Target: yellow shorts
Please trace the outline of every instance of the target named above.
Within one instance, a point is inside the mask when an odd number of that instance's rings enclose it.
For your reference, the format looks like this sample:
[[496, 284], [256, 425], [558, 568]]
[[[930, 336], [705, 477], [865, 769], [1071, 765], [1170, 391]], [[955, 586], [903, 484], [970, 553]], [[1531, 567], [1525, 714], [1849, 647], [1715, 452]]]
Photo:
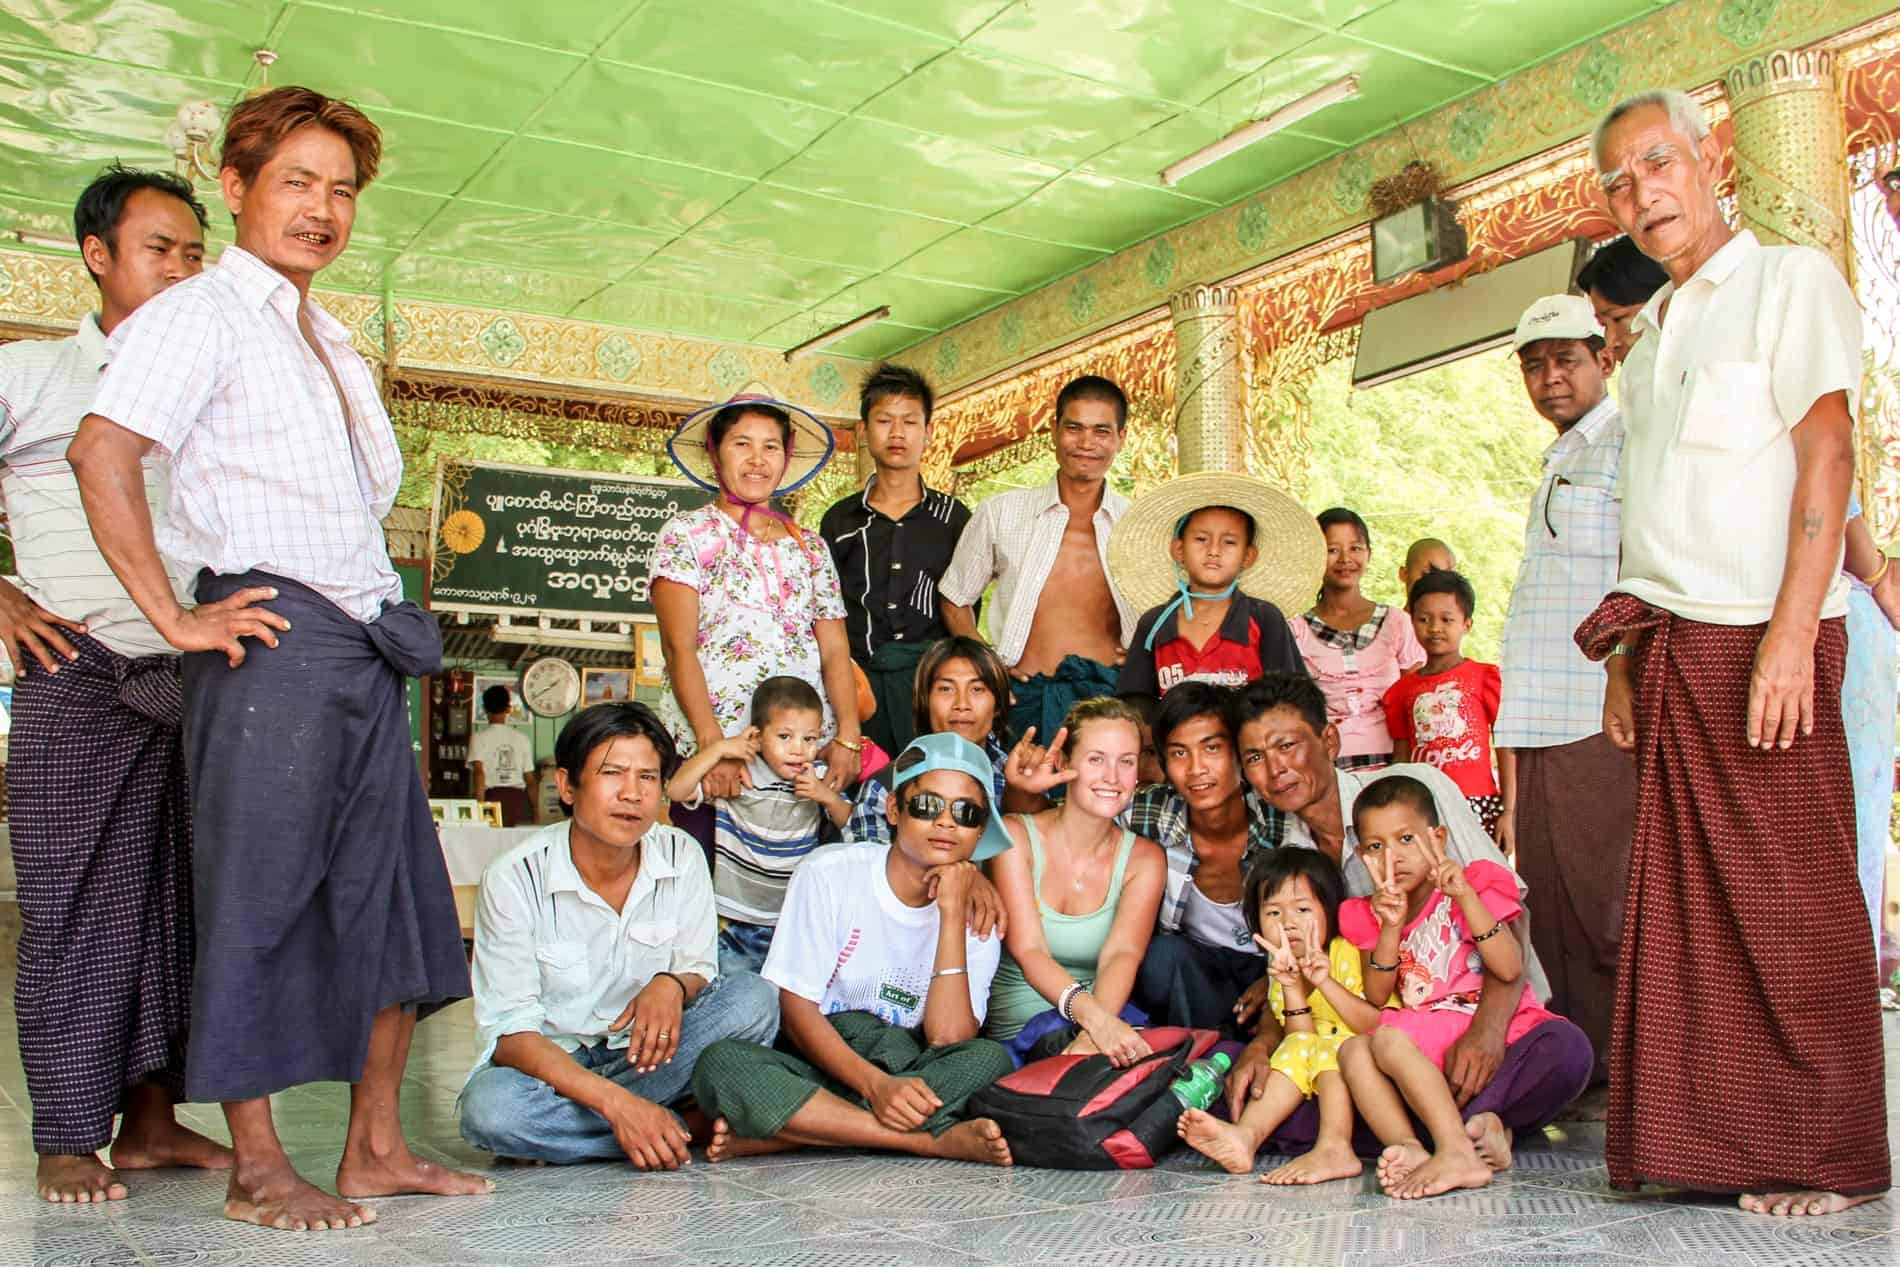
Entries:
[[1270, 1062], [1271, 1069], [1281, 1073], [1292, 1081], [1305, 1097], [1312, 1098], [1317, 1078], [1324, 1072], [1338, 1072], [1338, 1050], [1349, 1035], [1334, 1036], [1303, 1032], [1287, 1034], [1274, 1052]]

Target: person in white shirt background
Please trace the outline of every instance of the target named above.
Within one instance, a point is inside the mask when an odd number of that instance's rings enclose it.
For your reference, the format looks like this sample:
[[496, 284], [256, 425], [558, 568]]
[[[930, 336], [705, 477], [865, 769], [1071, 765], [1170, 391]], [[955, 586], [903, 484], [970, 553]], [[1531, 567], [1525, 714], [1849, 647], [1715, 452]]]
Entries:
[[532, 762], [532, 748], [527, 735], [507, 722], [513, 708], [513, 696], [506, 685], [494, 685], [484, 691], [481, 703], [487, 722], [470, 740], [467, 757], [473, 800], [493, 800], [501, 806], [504, 826], [512, 827], [533, 821], [533, 810], [528, 791], [528, 771]]
[[691, 1133], [674, 1109], [688, 1099], [698, 1055], [721, 1038], [769, 1045], [778, 1029], [778, 993], [755, 973], [718, 973], [713, 890], [703, 851], [692, 836], [658, 821], [664, 784], [679, 765], [674, 741], [654, 713], [637, 703], [596, 704], [571, 719], [557, 741], [555, 778], [568, 821], [542, 829], [484, 870], [477, 913], [473, 968], [476, 1023], [484, 1050], [458, 1102], [462, 1135], [473, 1145], [501, 1156], [560, 1164], [625, 1158], [644, 1171], [684, 1165]]
[[[90, 184], [75, 206], [75, 234], [101, 303], [73, 337], [56, 341], [21, 340], [0, 348], [0, 485], [21, 584], [0, 583], [0, 644], [17, 672], [8, 785], [22, 927], [16, 1012], [21, 1056], [31, 1100], [39, 1195], [57, 1202], [103, 1201], [128, 1195], [118, 1172], [168, 1165], [229, 1166], [230, 1151], [177, 1124], [172, 1105], [181, 1097], [193, 951], [190, 804], [181, 740], [177, 657], [127, 594], [94, 544], [65, 448], [89, 406], [116, 332], [147, 300], [203, 269], [205, 213], [188, 184], [175, 176], [114, 167]], [[158, 491], [160, 473], [149, 463], [143, 472], [148, 498]], [[110, 1168], [95, 1154], [112, 1141]]]

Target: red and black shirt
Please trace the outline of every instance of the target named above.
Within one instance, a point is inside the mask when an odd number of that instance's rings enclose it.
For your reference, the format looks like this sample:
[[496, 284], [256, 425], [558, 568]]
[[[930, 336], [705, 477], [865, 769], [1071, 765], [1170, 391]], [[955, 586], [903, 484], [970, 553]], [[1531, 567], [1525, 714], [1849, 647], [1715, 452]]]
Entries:
[[1166, 603], [1146, 611], [1138, 623], [1117, 684], [1117, 693], [1137, 692], [1161, 696], [1183, 681], [1200, 680], [1231, 688], [1247, 684], [1269, 671], [1307, 673], [1283, 614], [1274, 604], [1236, 590], [1218, 631], [1205, 647], [1197, 649], [1179, 633], [1179, 608], [1169, 612], [1155, 636], [1152, 652], [1144, 648]]

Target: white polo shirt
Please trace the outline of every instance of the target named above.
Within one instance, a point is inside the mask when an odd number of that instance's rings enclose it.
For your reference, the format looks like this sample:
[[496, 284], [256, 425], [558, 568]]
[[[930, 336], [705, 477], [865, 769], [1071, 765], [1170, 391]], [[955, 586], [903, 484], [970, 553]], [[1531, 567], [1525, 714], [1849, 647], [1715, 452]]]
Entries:
[[[1845, 391], [1850, 414], [1857, 410], [1862, 368], [1862, 314], [1846, 281], [1825, 255], [1808, 247], [1763, 247], [1751, 232], [1743, 231], [1714, 254], [1681, 288], [1665, 283], [1634, 320], [1641, 333], [1619, 376], [1627, 434], [1622, 475], [1622, 569], [1616, 588], [1686, 619], [1721, 625], [1753, 625], [1768, 622], [1784, 575], [1796, 468], [1792, 431], [1823, 394]], [[1845, 615], [1848, 585], [1836, 559], [1835, 576], [1821, 608], [1823, 618]]]
[[633, 997], [658, 973], [696, 974], [711, 982], [717, 975], [717, 926], [710, 879], [702, 849], [690, 836], [672, 826], [652, 825], [642, 840], [639, 870], [619, 912], [587, 886], [572, 862], [567, 821], [540, 830], [484, 869], [478, 904], [472, 970], [475, 1018], [482, 1047], [476, 1070], [487, 1064], [501, 1036], [536, 1031], [568, 1051], [605, 1040], [614, 1049], [627, 1047], [628, 1031], [609, 1033], [609, 1027]]

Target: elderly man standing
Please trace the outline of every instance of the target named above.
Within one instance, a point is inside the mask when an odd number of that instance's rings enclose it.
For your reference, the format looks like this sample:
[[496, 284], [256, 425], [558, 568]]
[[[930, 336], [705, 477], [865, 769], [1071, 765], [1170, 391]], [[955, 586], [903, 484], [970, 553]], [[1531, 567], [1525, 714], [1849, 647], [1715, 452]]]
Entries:
[[[75, 236], [100, 295], [100, 308], [67, 340], [23, 340], [0, 348], [0, 487], [21, 580], [19, 589], [0, 581], [0, 642], [18, 674], [7, 780], [22, 927], [15, 998], [21, 1060], [31, 1101], [39, 1194], [52, 1202], [104, 1201], [128, 1195], [118, 1172], [164, 1165], [228, 1166], [230, 1152], [178, 1124], [172, 1106], [182, 1095], [192, 958], [191, 823], [180, 731], [178, 658], [138, 610], [92, 542], [65, 447], [91, 401], [111, 352], [110, 338], [145, 301], [202, 269], [206, 212], [187, 183], [174, 175], [113, 167], [90, 184], [75, 205]], [[144, 490], [162, 502], [162, 473], [153, 465]], [[110, 1168], [96, 1154], [112, 1140]]]
[[1615, 583], [1619, 547], [1617, 474], [1624, 446], [1623, 420], [1605, 385], [1613, 360], [1589, 299], [1555, 294], [1532, 304], [1519, 321], [1513, 344], [1531, 403], [1558, 434], [1544, 452], [1542, 480], [1531, 504], [1525, 546], [1502, 636], [1503, 693], [1494, 731], [1505, 805], [1498, 838], [1529, 887], [1533, 938], [1550, 978], [1552, 1010], [1571, 1019], [1588, 1035], [1598, 1057], [1593, 1081], [1604, 1082], [1635, 798], [1635, 767], [1602, 734], [1603, 673], [1576, 648], [1573, 632]]
[[1858, 913], [1853, 790], [1839, 698], [1845, 659], [1843, 529], [1853, 470], [1852, 420], [1861, 376], [1861, 320], [1852, 292], [1826, 256], [1807, 248], [1769, 247], [1728, 227], [1716, 200], [1720, 150], [1699, 107], [1682, 93], [1646, 92], [1617, 105], [1597, 128], [1593, 150], [1614, 218], [1671, 277], [1633, 323], [1641, 333], [1623, 368], [1627, 425], [1621, 571], [1615, 590], [1576, 632], [1580, 647], [1609, 666], [1603, 729], [1637, 759], [1638, 798], [1611, 1055], [1611, 1097], [1606, 1154], [1612, 1182], [1626, 1188], [1645, 1181], [1740, 1192], [1742, 1208], [1780, 1215], [1833, 1214], [1885, 1192], [1891, 1182], [1872, 944]]
[[[404, 678], [439, 668], [442, 642], [432, 617], [402, 599], [380, 527], [400, 484], [401, 455], [369, 370], [342, 325], [308, 297], [313, 278], [346, 248], [360, 192], [377, 173], [381, 134], [359, 110], [306, 89], [285, 86], [242, 101], [229, 116], [221, 157], [221, 185], [238, 237], [213, 269], [150, 300], [127, 331], [69, 451], [95, 541], [142, 613], [183, 656], [185, 751], [192, 787], [197, 954], [186, 1087], [190, 1099], [223, 1101], [236, 1156], [225, 1204], [226, 1217], [294, 1231], [356, 1227], [376, 1216], [347, 1197], [487, 1192], [487, 1180], [422, 1161], [407, 1147], [398, 1093], [418, 1012], [470, 993], [452, 893], [410, 746]], [[352, 1082], [349, 1126], [333, 1197], [298, 1176], [274, 1130], [269, 1095], [315, 1080]], [[183, 607], [171, 588], [144, 496], [139, 463], [156, 446], [171, 457], [172, 490], [164, 553], [196, 573], [197, 608]], [[229, 604], [231, 598], [268, 600], [268, 609]]]
[[1119, 387], [1105, 377], [1086, 375], [1067, 383], [1058, 394], [1052, 434], [1058, 474], [1048, 485], [991, 496], [976, 508], [939, 585], [945, 624], [954, 635], [978, 637], [974, 606], [992, 580], [997, 588], [991, 616], [996, 648], [1016, 681], [1010, 727], [1019, 737], [1032, 725], [1046, 744], [1071, 706], [1082, 699], [1111, 694], [1137, 615], [1110, 582], [1106, 553], [1110, 532], [1130, 503], [1107, 486], [1108, 474], [1125, 438], [1127, 399]]

